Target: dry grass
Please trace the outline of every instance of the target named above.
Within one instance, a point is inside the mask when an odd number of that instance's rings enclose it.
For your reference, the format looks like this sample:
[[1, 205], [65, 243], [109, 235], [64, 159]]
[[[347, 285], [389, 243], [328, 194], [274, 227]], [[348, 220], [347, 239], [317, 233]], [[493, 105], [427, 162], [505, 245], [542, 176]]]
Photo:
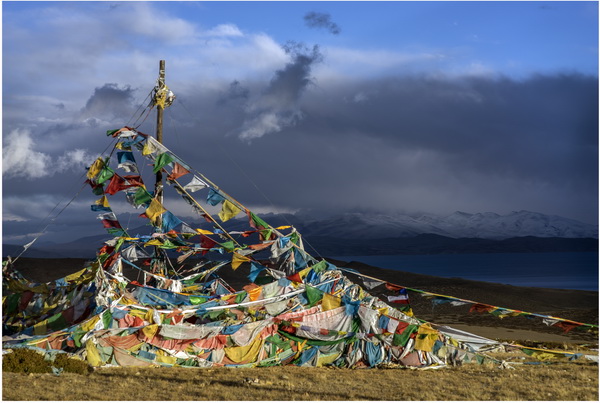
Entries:
[[374, 369], [355, 370], [345, 369], [282, 367], [258, 368], [254, 369], [236, 368], [188, 369], [184, 368], [101, 368], [88, 375], [64, 373], [59, 376], [48, 374], [23, 374], [3, 372], [3, 400], [225, 400], [593, 400], [598, 400], [598, 365], [582, 360], [573, 362], [559, 361], [542, 365], [514, 365], [514, 369], [500, 369], [495, 366], [471, 364], [459, 367], [434, 370]]

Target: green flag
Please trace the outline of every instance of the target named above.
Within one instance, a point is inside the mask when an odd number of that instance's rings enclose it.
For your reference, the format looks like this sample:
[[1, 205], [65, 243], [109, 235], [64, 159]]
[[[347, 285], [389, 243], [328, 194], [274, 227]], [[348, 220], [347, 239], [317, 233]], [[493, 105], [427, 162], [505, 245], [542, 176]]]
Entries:
[[170, 154], [166, 153], [162, 153], [156, 158], [154, 166], [153, 173], [157, 173], [166, 165], [174, 161], [174, 157]]
[[114, 170], [107, 166], [105, 166], [101, 171], [98, 176], [96, 180], [97, 185], [98, 184], [102, 184], [112, 177], [114, 174]]
[[314, 306], [318, 301], [322, 299], [323, 293], [324, 292], [314, 287], [307, 285], [306, 284], [305, 294], [306, 292], [306, 297], [309, 303], [309, 306]]

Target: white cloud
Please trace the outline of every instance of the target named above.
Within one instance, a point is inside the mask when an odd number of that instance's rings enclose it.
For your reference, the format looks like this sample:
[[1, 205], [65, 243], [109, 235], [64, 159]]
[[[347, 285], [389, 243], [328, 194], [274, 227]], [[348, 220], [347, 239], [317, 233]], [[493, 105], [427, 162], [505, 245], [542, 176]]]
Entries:
[[49, 155], [39, 151], [35, 150], [35, 144], [30, 132], [23, 129], [16, 129], [9, 133], [5, 138], [2, 155], [3, 159], [2, 168], [2, 173], [5, 178], [21, 177], [28, 179], [36, 179], [51, 176], [58, 173], [73, 169], [81, 168], [93, 161], [95, 157], [86, 150], [80, 149], [69, 150], [65, 151], [63, 155], [55, 159]]
[[[126, 31], [130, 30], [134, 33], [142, 35], [151, 38], [179, 44], [192, 42], [197, 37], [197, 30], [194, 24], [179, 18], [170, 16], [147, 3], [143, 2], [133, 2], [126, 6], [132, 8], [131, 13], [118, 13], [120, 21], [119, 28]], [[131, 18], [132, 13], [135, 17]]]
[[23, 222], [28, 221], [28, 219], [16, 214], [9, 213], [5, 212], [3, 212], [2, 217], [2, 221], [10, 221]]
[[221, 24], [209, 30], [202, 33], [201, 36], [228, 37], [241, 37], [245, 35], [242, 32], [236, 25], [232, 24]]
[[386, 50], [371, 50], [334, 47], [323, 48], [326, 62], [315, 69], [318, 77], [326, 79], [338, 79], [344, 76], [349, 77], [361, 77], [393, 73], [395, 76], [399, 71], [394, 69], [402, 67], [402, 71], [407, 72], [414, 66], [421, 68], [437, 68], [440, 62], [445, 61], [447, 56], [441, 53], [431, 52], [417, 52], [411, 53]]
[[293, 126], [303, 116], [301, 111], [295, 110], [291, 110], [277, 111], [269, 110], [261, 113], [257, 116], [246, 121], [239, 136], [243, 140], [250, 140], [262, 137], [263, 135], [267, 134], [280, 132], [285, 127]]
[[8, 134], [5, 138], [5, 144], [3, 148], [3, 161], [2, 168], [3, 176], [8, 178], [13, 177], [24, 177], [30, 179], [40, 178], [48, 175], [47, 168], [51, 160], [50, 156], [34, 150], [34, 144], [29, 131], [17, 129]]

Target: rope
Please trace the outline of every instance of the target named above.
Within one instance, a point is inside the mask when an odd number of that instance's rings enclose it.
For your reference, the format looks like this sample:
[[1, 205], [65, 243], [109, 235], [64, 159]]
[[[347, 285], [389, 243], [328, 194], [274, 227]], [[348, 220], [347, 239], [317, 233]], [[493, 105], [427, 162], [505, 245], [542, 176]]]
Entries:
[[[42, 236], [48, 228], [62, 213], [79, 195], [83, 189], [87, 185], [84, 183], [80, 189], [76, 193], [62, 209], [39, 231], [37, 236], [29, 243], [24, 245], [22, 250], [19, 254], [12, 262], [14, 264], [26, 251], [30, 247], [36, 242], [38, 238]], [[45, 224], [43, 224], [52, 214], [65, 199], [62, 199], [56, 204], [41, 222], [40, 227]], [[110, 144], [104, 149], [100, 155], [103, 155], [108, 150], [112, 143], [108, 143]], [[80, 181], [86, 174], [86, 172], [83, 172], [76, 181]], [[72, 185], [69, 192], [74, 186]], [[114, 146], [113, 149], [114, 152]], [[112, 150], [111, 153], [112, 156]]]
[[[151, 97], [152, 91], [153, 90], [151, 90], [146, 97], [142, 103], [141, 102], [138, 108], [130, 118], [127, 122], [126, 126], [129, 126], [131, 121], [137, 112], [141, 109], [143, 105], [146, 105], [138, 117], [133, 123], [132, 125], [136, 127], [136, 128], [143, 124], [152, 108], [148, 105], [146, 101]], [[137, 123], [146, 110], [148, 110], [148, 112], [142, 121], [136, 126]]]
[[588, 324], [551, 316], [527, 312], [508, 308], [498, 307], [465, 299], [433, 293], [421, 290], [399, 285], [380, 279], [359, 273], [359, 272], [339, 267], [340, 270], [354, 274], [358, 276], [367, 278], [385, 283], [421, 294], [453, 299], [459, 301], [479, 305], [483, 305], [500, 309], [525, 315], [529, 315], [547, 319], [553, 319], [562, 322], [566, 322], [585, 326], [598, 328], [598, 325]]

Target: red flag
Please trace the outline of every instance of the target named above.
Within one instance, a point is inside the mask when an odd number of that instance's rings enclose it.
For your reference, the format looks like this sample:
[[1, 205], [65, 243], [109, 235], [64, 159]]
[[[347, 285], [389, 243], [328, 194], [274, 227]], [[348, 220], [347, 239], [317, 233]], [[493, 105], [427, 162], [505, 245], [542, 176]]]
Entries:
[[574, 322], [566, 321], [560, 321], [552, 325], [558, 327], [564, 330], [565, 332], [566, 333], [575, 328], [581, 325], [579, 324]]
[[393, 291], [399, 291], [405, 288], [390, 283], [386, 283], [385, 286], [388, 290]]
[[114, 220], [101, 220], [104, 228], [117, 228], [122, 229], [122, 228], [119, 222]]
[[133, 187], [134, 186], [144, 187], [144, 184], [140, 175], [126, 175], [122, 177], [127, 181], [127, 183]]
[[173, 181], [180, 177], [189, 173], [191, 172], [178, 163], [174, 161], [174, 166], [170, 174], [171, 175], [168, 175], [167, 179]]
[[105, 193], [112, 195], [116, 194], [119, 191], [127, 188], [125, 180], [123, 178], [116, 174], [114, 174], [105, 190]]
[[495, 309], [495, 307], [489, 305], [483, 304], [473, 304], [469, 311], [470, 312], [487, 313]]
[[[217, 245], [217, 242], [206, 236], [202, 234], [201, 235], [201, 242], [200, 244], [202, 248], [210, 249]], [[209, 252], [207, 251], [209, 250], [205, 250], [201, 252], [203, 256], [204, 255]]]

